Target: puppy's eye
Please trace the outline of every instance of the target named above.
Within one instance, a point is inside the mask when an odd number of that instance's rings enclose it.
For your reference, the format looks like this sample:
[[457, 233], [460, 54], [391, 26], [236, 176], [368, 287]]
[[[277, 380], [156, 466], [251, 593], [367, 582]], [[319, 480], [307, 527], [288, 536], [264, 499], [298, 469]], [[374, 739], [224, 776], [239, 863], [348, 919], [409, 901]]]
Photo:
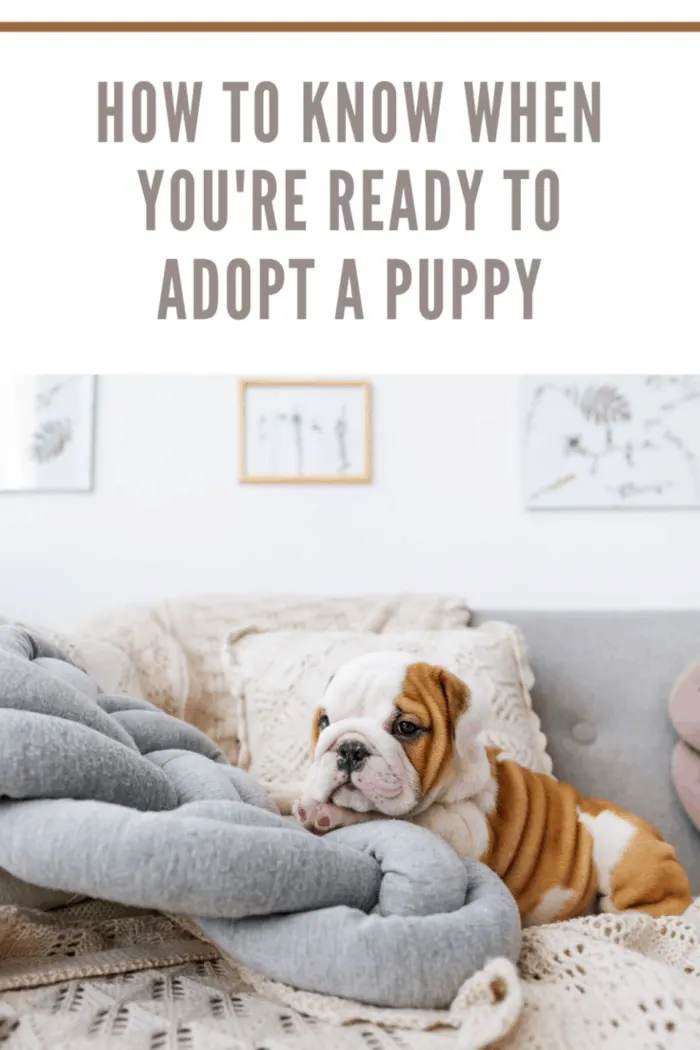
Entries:
[[330, 724], [328, 716], [324, 713], [319, 716], [318, 723], [318, 727], [319, 731], [323, 731]]
[[414, 737], [419, 733], [422, 727], [415, 723], [407, 720], [400, 720], [395, 723], [393, 731], [395, 734], [404, 737]]

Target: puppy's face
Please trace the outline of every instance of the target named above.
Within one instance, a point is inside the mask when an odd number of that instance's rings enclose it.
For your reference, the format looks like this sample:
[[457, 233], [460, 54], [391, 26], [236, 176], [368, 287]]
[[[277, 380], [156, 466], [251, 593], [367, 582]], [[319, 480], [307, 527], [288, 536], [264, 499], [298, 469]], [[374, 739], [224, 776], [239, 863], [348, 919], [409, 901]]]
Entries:
[[312, 737], [313, 762], [305, 785], [309, 795], [321, 802], [331, 801], [336, 805], [360, 812], [376, 811], [396, 818], [412, 813], [429, 792], [432, 798], [453, 767], [456, 756], [465, 753], [481, 728], [468, 687], [458, 677], [439, 667], [420, 662], [407, 653], [371, 653], [345, 664], [331, 680], [314, 718]]

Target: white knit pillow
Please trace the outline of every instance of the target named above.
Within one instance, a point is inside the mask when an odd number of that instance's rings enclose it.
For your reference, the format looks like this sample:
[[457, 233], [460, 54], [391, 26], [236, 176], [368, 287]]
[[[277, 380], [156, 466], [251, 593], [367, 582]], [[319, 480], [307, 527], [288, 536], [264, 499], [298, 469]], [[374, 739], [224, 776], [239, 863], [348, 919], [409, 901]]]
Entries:
[[232, 632], [226, 644], [225, 655], [232, 698], [236, 705], [239, 740], [238, 763], [283, 801], [296, 792], [308, 765], [312, 716], [333, 673], [350, 659], [370, 651], [401, 650], [416, 654], [416, 659], [446, 667], [467, 682], [487, 683], [491, 714], [484, 734], [489, 743], [501, 747], [512, 759], [533, 770], [551, 773], [552, 765], [539, 721], [532, 707], [530, 692], [534, 682], [523, 637], [517, 628], [504, 622], [488, 622], [476, 628], [441, 631], [409, 631], [378, 635], [373, 633], [284, 631], [261, 633], [251, 629]]

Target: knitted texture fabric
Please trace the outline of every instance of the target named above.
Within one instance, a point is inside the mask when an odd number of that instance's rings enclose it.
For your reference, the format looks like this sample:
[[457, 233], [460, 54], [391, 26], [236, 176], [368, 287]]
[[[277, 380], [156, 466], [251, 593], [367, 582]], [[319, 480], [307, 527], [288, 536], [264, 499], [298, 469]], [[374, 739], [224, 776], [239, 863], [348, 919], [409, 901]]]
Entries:
[[[6, 1050], [68, 1050], [81, 1046], [112, 1050], [248, 1050], [252, 1047], [298, 1050], [329, 1046], [342, 1050], [477, 1050], [497, 1046], [501, 1050], [689, 1050], [700, 1045], [700, 905], [697, 901], [682, 918], [657, 919], [631, 914], [592, 917], [525, 930], [518, 972], [506, 961], [495, 960], [466, 983], [448, 1012], [382, 1010], [343, 1000], [302, 993], [251, 974], [223, 959], [206, 943], [179, 949], [201, 954], [169, 966], [168, 953], [184, 933], [168, 920], [143, 913], [118, 916], [113, 905], [90, 904], [91, 918], [72, 909], [67, 925], [109, 929], [108, 940], [132, 951], [132, 969], [106, 963], [103, 949], [81, 955], [81, 945], [53, 957], [53, 971], [45, 970], [40, 988], [35, 979], [3, 981], [0, 1005], [0, 1037]], [[14, 919], [14, 941], [0, 933], [0, 976], [6, 972], [8, 953], [16, 952], [19, 932], [47, 919], [27, 913]], [[139, 957], [133, 939], [135, 920], [151, 933]], [[47, 939], [39, 934], [34, 946], [45, 951]], [[53, 915], [48, 926], [64, 923]], [[153, 917], [161, 926], [148, 926]]]
[[48, 911], [10, 906], [0, 907], [0, 992], [105, 974], [130, 973], [145, 969], [218, 957], [218, 951], [165, 915], [104, 901], [81, 899], [72, 904]]
[[[498, 1050], [639, 1050], [688, 1050], [700, 1045], [700, 901], [696, 901], [682, 918], [655, 919], [641, 914], [599, 915], [524, 930], [517, 978], [498, 960], [466, 982], [443, 1023], [462, 1023], [454, 1044], [455, 1050], [489, 1046], [499, 1037]], [[300, 1012], [334, 1024], [359, 1022], [415, 1028], [422, 1023], [418, 1012], [376, 1010], [341, 1000], [307, 995], [248, 974], [258, 991]], [[468, 1040], [473, 1015], [480, 1020], [473, 1043]]]

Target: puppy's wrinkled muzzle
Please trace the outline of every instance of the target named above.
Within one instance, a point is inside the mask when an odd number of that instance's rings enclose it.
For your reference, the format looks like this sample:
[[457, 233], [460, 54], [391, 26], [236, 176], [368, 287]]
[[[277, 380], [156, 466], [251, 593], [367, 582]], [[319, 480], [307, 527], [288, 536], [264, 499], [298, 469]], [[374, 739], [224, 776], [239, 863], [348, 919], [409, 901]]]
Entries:
[[317, 739], [314, 757], [305, 781], [301, 804], [314, 800], [318, 804], [332, 803], [339, 807], [360, 813], [377, 812], [393, 817], [404, 815], [414, 807], [419, 796], [419, 785], [417, 775], [401, 744], [384, 724], [365, 715], [334, 720], [321, 731]]

